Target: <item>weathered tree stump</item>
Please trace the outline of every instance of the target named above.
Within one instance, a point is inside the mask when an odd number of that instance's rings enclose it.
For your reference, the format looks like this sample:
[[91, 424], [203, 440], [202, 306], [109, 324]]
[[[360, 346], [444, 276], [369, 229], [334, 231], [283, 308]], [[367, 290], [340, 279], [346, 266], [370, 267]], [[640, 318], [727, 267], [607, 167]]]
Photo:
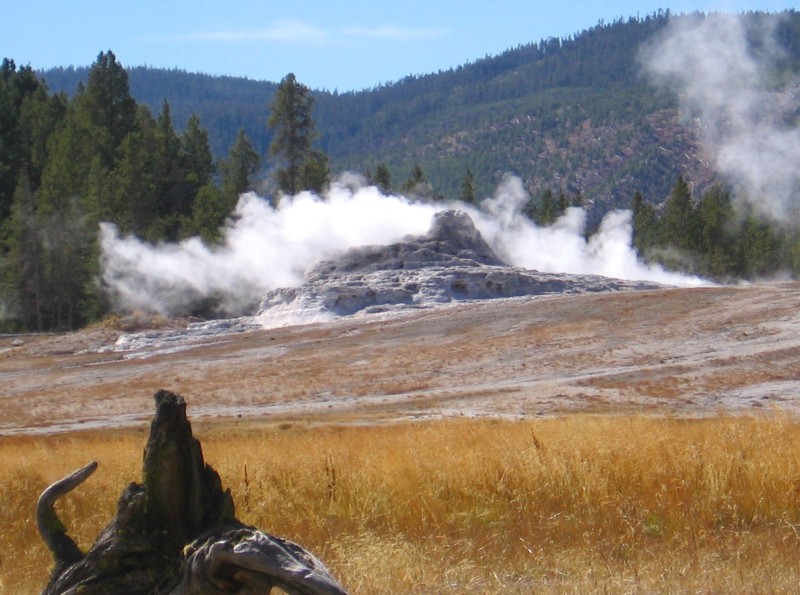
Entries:
[[346, 592], [320, 561], [297, 544], [269, 535], [236, 519], [230, 490], [223, 490], [219, 474], [204, 462], [200, 443], [193, 436], [186, 414], [184, 399], [163, 389], [155, 394], [156, 409], [144, 455], [142, 484], [132, 483], [121, 493], [115, 518], [99, 535], [89, 551], [84, 554], [67, 534], [53, 507], [57, 499], [77, 487], [97, 469], [97, 463], [93, 462], [50, 486], [41, 494], [37, 507], [37, 521], [40, 533], [56, 561], [44, 594], [176, 594], [268, 593], [275, 586], [291, 594], [340, 594]]

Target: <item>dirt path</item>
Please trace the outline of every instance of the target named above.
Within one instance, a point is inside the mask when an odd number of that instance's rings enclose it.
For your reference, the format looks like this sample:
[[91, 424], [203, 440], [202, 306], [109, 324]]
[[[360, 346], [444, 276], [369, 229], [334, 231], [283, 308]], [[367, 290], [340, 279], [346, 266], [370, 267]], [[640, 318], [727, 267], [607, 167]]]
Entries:
[[777, 284], [737, 288], [705, 288], [535, 297], [467, 303], [382, 318], [350, 318], [331, 323], [205, 338], [167, 350], [148, 349], [128, 353], [96, 352], [99, 347], [111, 345], [119, 333], [102, 329], [62, 335], [0, 336], [0, 434], [59, 430], [147, 423], [152, 411], [152, 393], [163, 387], [186, 396], [192, 418], [229, 417], [364, 422], [443, 415], [497, 415], [517, 417], [558, 414], [567, 411], [655, 413], [694, 416], [731, 412], [796, 409], [800, 403], [800, 284]]

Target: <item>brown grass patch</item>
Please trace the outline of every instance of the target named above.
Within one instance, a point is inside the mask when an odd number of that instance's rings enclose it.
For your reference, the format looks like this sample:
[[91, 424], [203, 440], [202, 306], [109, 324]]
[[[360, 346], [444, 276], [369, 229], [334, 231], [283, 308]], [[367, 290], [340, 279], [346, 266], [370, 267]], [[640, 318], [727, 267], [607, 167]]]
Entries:
[[[518, 422], [454, 420], [372, 427], [312, 426], [301, 421], [271, 425], [195, 424], [206, 458], [233, 493], [241, 520], [299, 542], [320, 556], [352, 593], [506, 592], [795, 592], [800, 582], [800, 422], [787, 417], [680, 420], [633, 417], [572, 416], [554, 419]], [[38, 494], [47, 484], [94, 458], [100, 461], [100, 471], [59, 505], [72, 534], [84, 549], [113, 515], [118, 495], [129, 481], [139, 479], [144, 431], [86, 433], [38, 438], [5, 438], [0, 441], [2, 483], [0, 592], [37, 593], [46, 581], [50, 560], [34, 528], [33, 511]]]

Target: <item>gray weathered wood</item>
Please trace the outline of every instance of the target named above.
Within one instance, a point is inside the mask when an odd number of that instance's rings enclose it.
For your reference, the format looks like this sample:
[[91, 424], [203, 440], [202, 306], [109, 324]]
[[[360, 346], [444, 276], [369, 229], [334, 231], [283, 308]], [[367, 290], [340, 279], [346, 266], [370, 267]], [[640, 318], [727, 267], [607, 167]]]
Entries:
[[156, 410], [145, 451], [141, 484], [132, 483], [122, 492], [114, 519], [99, 535], [85, 555], [67, 534], [54, 509], [57, 500], [79, 485], [95, 471], [97, 464], [91, 463], [51, 485], [41, 494], [37, 507], [37, 522], [41, 535], [53, 555], [55, 565], [44, 595], [81, 594], [180, 595], [236, 593], [241, 594], [269, 593], [274, 586], [292, 594], [317, 595], [341, 594], [346, 592], [318, 559], [298, 545], [245, 525], [236, 519], [230, 491], [223, 490], [220, 476], [204, 462], [200, 443], [194, 438], [186, 416], [184, 399], [163, 389], [155, 394]]
[[54, 558], [54, 574], [59, 574], [67, 567], [81, 560], [84, 555], [75, 543], [66, 533], [66, 529], [54, 510], [54, 504], [61, 497], [85, 481], [97, 468], [97, 462], [92, 462], [49, 486], [41, 495], [37, 504], [36, 516], [38, 529], [44, 541]]

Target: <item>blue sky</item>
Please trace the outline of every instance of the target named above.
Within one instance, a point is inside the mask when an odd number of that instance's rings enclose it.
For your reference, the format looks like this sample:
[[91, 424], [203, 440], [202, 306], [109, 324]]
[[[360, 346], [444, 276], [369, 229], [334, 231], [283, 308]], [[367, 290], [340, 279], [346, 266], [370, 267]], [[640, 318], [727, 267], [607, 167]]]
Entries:
[[647, 0], [490, 0], [408, 0], [388, 2], [377, 0], [297, 0], [278, 2], [259, 0], [177, 0], [139, 0], [133, 3], [112, 3], [107, 0], [31, 0], [24, 2], [2, 0], [0, 11], [0, 55], [35, 68], [90, 65], [101, 51], [112, 49], [124, 67], [144, 65], [220, 75], [244, 76], [259, 80], [279, 81], [286, 73], [294, 72], [299, 81], [313, 88], [344, 91], [357, 90], [396, 80], [410, 74], [424, 74], [464, 64], [518, 45], [551, 37], [565, 37], [605, 21], [649, 14], [661, 8], [675, 12], [768, 10], [777, 11], [798, 6], [787, 0], [678, 0], [655, 2]]

